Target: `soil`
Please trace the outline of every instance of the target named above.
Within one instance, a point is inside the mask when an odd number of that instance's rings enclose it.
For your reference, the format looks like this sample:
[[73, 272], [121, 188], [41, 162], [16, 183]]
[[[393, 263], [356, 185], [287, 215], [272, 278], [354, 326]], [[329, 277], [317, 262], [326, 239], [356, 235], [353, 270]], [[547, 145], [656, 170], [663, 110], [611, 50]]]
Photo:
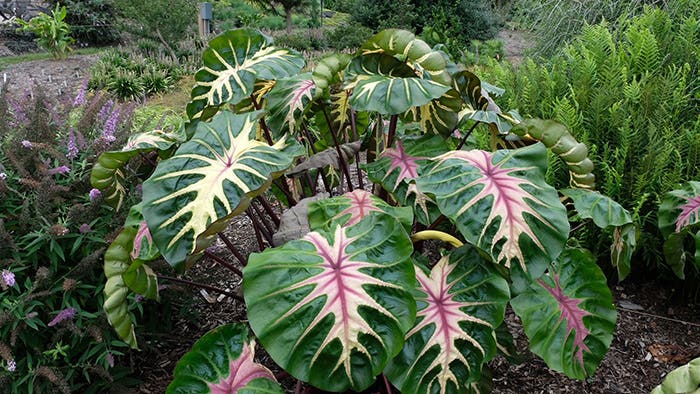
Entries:
[[[618, 321], [612, 345], [596, 374], [585, 381], [575, 381], [547, 368], [543, 361], [526, 350], [526, 338], [517, 318], [512, 312], [508, 312], [506, 322], [525, 357], [524, 363], [513, 365], [500, 356], [488, 364], [493, 372], [493, 393], [647, 393], [662, 380], [669, 371], [700, 355], [700, 305], [673, 303], [673, 294], [664, 283], [652, 282], [626, 282], [612, 287], [618, 314]], [[117, 361], [131, 368], [141, 384], [127, 388], [115, 383], [113, 392], [121, 393], [162, 393], [172, 379], [173, 368], [182, 355], [190, 349], [194, 341], [211, 329], [228, 322], [246, 321], [245, 308], [239, 301], [229, 297], [219, 297], [214, 292], [200, 293], [182, 285], [163, 280], [168, 287], [162, 291], [163, 303], [159, 305], [145, 300], [146, 313], [139, 324], [138, 337], [141, 350]], [[11, 66], [0, 72], [6, 75], [11, 94], [22, 94], [37, 82], [49, 95], [74, 94], [87, 77], [89, 66], [97, 59], [96, 55], [84, 56], [73, 56], [61, 61], [45, 60], [28, 62]], [[184, 278], [199, 281], [238, 293], [241, 279], [237, 275], [209, 259], [204, 258]], [[258, 242], [249, 219], [244, 215], [233, 220], [226, 235], [245, 255], [258, 250]], [[514, 61], [527, 46], [521, 35], [505, 45], [507, 57]], [[240, 268], [235, 258], [227, 254], [227, 247], [219, 240], [212, 250]], [[257, 357], [281, 377], [285, 376], [260, 349]], [[288, 391], [294, 391], [294, 380], [287, 377], [280, 380]], [[505, 31], [505, 37], [516, 37], [516, 33]], [[172, 320], [172, 326], [163, 325]]]

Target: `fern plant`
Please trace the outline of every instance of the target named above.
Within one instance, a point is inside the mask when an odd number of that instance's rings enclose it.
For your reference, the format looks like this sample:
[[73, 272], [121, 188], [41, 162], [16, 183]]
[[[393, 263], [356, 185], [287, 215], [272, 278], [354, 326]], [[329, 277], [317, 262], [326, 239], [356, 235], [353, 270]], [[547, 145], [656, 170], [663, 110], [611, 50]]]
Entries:
[[[528, 58], [517, 70], [507, 63], [493, 63], [479, 70], [483, 76], [506, 89], [499, 102], [527, 116], [557, 119], [568, 127], [577, 139], [590, 147], [600, 190], [620, 202], [634, 213], [635, 223], [640, 229], [640, 256], [650, 267], [662, 260], [660, 252], [663, 239], [656, 226], [656, 214], [661, 196], [683, 182], [697, 177], [700, 170], [698, 163], [700, 148], [700, 109], [698, 102], [700, 59], [697, 55], [700, 44], [700, 10], [691, 7], [685, 14], [648, 6], [639, 17], [617, 21], [617, 30], [607, 23], [589, 26], [549, 62], [542, 64]], [[600, 235], [595, 231], [583, 242], [594, 244]]]

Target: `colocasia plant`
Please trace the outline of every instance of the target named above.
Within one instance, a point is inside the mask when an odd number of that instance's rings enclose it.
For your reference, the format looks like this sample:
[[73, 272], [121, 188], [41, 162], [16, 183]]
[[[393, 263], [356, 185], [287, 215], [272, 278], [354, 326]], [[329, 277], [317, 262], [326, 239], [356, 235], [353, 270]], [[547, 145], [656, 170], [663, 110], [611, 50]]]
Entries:
[[[143, 201], [131, 207], [124, 228], [105, 254], [105, 310], [114, 329], [134, 348], [137, 344], [126, 295], [133, 292], [157, 299], [158, 277], [148, 263], [160, 257], [182, 272], [206, 255], [242, 274], [242, 292], [249, 319], [219, 327], [201, 338], [176, 366], [169, 393], [260, 391], [283, 392], [270, 370], [254, 360], [257, 342], [278, 366], [303, 383], [327, 391], [365, 390], [377, 382], [405, 393], [481, 392], [488, 386], [485, 364], [500, 352], [513, 356], [513, 340], [503, 322], [507, 304], [520, 316], [532, 350], [553, 369], [580, 380], [592, 375], [611, 343], [616, 314], [606, 280], [593, 255], [568, 238], [586, 220], [616, 234], [610, 257], [623, 277], [628, 271], [635, 238], [630, 214], [617, 203], [594, 191], [595, 182], [586, 148], [556, 122], [521, 118], [514, 112], [502, 112], [488, 96], [498, 91], [406, 30], [384, 30], [372, 38], [354, 55], [332, 54], [318, 61], [314, 69], [303, 73], [304, 59], [294, 51], [274, 46], [271, 39], [252, 29], [231, 30], [213, 39], [206, 50], [187, 109], [189, 120], [179, 133], [149, 132], [133, 136], [123, 149], [102, 154], [92, 174], [92, 183], [113, 206], [125, 208], [121, 176], [123, 164], [136, 155], [157, 151], [159, 163], [143, 187]], [[247, 257], [222, 233], [234, 216], [249, 215], [262, 250]], [[570, 188], [557, 190], [545, 182], [548, 149], [568, 163]], [[242, 271], [207, 248], [220, 238], [243, 265]], [[491, 136], [492, 151], [473, 149], [476, 128]], [[272, 196], [289, 209], [278, 218]]]

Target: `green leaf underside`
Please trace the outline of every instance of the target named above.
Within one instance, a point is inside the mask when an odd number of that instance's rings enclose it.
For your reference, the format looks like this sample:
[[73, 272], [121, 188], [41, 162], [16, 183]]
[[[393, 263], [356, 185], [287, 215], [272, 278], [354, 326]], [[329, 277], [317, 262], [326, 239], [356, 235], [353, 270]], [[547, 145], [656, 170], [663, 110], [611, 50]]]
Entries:
[[195, 343], [191, 350], [180, 359], [174, 371], [174, 378], [167, 390], [167, 394], [186, 393], [199, 393], [226, 394], [247, 392], [252, 393], [284, 393], [272, 374], [265, 366], [254, 362], [255, 342], [249, 337], [247, 325], [239, 323], [235, 323], [218, 327], [206, 334]]
[[562, 372], [573, 378], [582, 379], [592, 375], [610, 346], [617, 316], [605, 276], [596, 264], [594, 256], [585, 250], [569, 249], [562, 253], [556, 264], [556, 270], [544, 276], [523, 293], [511, 301], [512, 308], [521, 318], [533, 352], [543, 358], [550, 368]]
[[412, 249], [410, 239], [399, 223], [389, 216], [373, 212], [353, 227], [336, 226], [332, 233], [311, 232], [301, 240], [291, 241], [283, 246], [252, 255], [244, 272], [244, 290], [251, 326], [273, 359], [296, 378], [327, 391], [362, 390], [370, 386], [389, 360], [401, 350], [405, 332], [409, 330], [415, 318], [415, 302], [409, 293], [414, 285], [414, 271], [409, 259]]
[[569, 232], [566, 210], [559, 200], [556, 190], [544, 182], [544, 172], [546, 164], [546, 150], [540, 143], [516, 150], [503, 150], [492, 153], [478, 150], [464, 151], [452, 151], [433, 159], [434, 165], [417, 182], [420, 191], [434, 194], [440, 211], [455, 222], [462, 235], [470, 242], [488, 252], [496, 262], [510, 268], [516, 291], [521, 290], [544, 272], [549, 262], [556, 258], [563, 248]]
[[192, 91], [192, 100], [187, 109], [188, 116], [192, 119], [200, 118], [204, 115], [203, 111], [208, 107], [216, 107], [225, 103], [236, 104], [253, 93], [256, 79], [270, 80], [296, 75], [304, 65], [303, 57], [299, 54], [292, 50], [279, 48], [272, 46], [272, 40], [258, 31], [251, 29], [235, 29], [227, 32], [211, 40], [203, 55], [204, 66], [195, 74], [196, 84]]
[[229, 112], [221, 112], [209, 123], [200, 123], [192, 139], [181, 146], [173, 157], [161, 162], [153, 174], [143, 185], [144, 214], [154, 241], [167, 261], [175, 267], [181, 267], [188, 255], [196, 252], [198, 237], [221, 229], [227, 220], [245, 210], [251, 199], [263, 192], [273, 179], [291, 165], [295, 156], [302, 150], [292, 139], [288, 146], [284, 137], [272, 147], [255, 139], [258, 113], [235, 115]]
[[659, 209], [659, 226], [663, 235], [667, 238], [672, 233], [677, 233], [700, 222], [700, 182], [694, 181], [690, 181], [680, 189], [671, 191], [665, 195]]
[[419, 175], [420, 169], [424, 167], [430, 158], [445, 153], [447, 149], [443, 138], [438, 136], [423, 136], [419, 138], [405, 138], [401, 141], [397, 141], [395, 147], [384, 150], [377, 160], [365, 166], [369, 179], [380, 184], [387, 190], [391, 192], [402, 205], [412, 206], [417, 219], [421, 223], [428, 225], [440, 215], [434, 200], [416, 188], [414, 181]]
[[141, 294], [146, 298], [155, 300], [159, 300], [158, 283], [157, 276], [153, 270], [141, 260], [135, 260], [127, 270], [122, 275], [124, 282], [130, 290], [137, 294]]
[[483, 363], [491, 359], [496, 353], [495, 329], [501, 324], [509, 297], [508, 283], [500, 276], [491, 263], [483, 259], [474, 247], [467, 245], [442, 258], [428, 275], [421, 270], [417, 270], [418, 287], [416, 295], [418, 306], [417, 323], [406, 336], [406, 344], [403, 350], [390, 364], [385, 371], [390, 380], [404, 393], [469, 393], [471, 384], [480, 380]]
[[409, 66], [393, 57], [385, 54], [378, 53], [358, 57], [351, 62], [346, 71], [346, 89], [353, 88], [353, 93], [350, 99], [350, 103], [357, 111], [374, 111], [386, 114], [402, 114], [412, 107], [425, 105], [434, 99], [438, 99], [451, 88], [429, 80], [418, 78], [413, 70]]
[[390, 215], [403, 224], [407, 231], [411, 228], [413, 221], [412, 213], [410, 208], [402, 207], [393, 207], [377, 197], [366, 191], [361, 189], [355, 189], [354, 191], [345, 193], [341, 196], [316, 201], [310, 204], [309, 211], [309, 222], [311, 230], [330, 230], [337, 224], [344, 226], [350, 226], [356, 224], [371, 212], [381, 212]]
[[129, 290], [121, 276], [128, 270], [131, 263], [130, 252], [133, 248], [133, 240], [137, 230], [132, 227], [128, 227], [122, 230], [105, 252], [104, 261], [104, 271], [107, 279], [104, 290], [104, 294], [105, 300], [103, 306], [109, 323], [115, 330], [120, 338], [132, 348], [138, 348], [134, 331], [134, 327], [129, 314], [127, 302], [127, 297]]
[[621, 205], [610, 198], [601, 194], [598, 192], [585, 189], [564, 189], [559, 192], [573, 200], [575, 208], [579, 216], [583, 219], [592, 219], [595, 224], [600, 228], [606, 228], [612, 226], [617, 227], [632, 223], [632, 218], [628, 211], [624, 209]]
[[669, 394], [688, 393], [695, 394], [700, 387], [700, 358], [696, 358], [688, 363], [672, 371], [665, 377], [663, 382], [652, 390], [651, 394]]
[[286, 133], [293, 134], [296, 130], [299, 123], [305, 111], [307, 106], [313, 98], [316, 87], [314, 82], [311, 78], [311, 73], [305, 73], [295, 76], [278, 80], [274, 87], [268, 95], [268, 106], [269, 116], [266, 121], [268, 125], [272, 130], [276, 137]]

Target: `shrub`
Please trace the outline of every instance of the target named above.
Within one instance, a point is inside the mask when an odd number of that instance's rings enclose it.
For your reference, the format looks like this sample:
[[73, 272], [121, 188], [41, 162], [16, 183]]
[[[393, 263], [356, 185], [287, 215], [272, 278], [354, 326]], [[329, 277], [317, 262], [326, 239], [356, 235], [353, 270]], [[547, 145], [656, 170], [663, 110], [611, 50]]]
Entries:
[[[640, 229], [641, 259], [652, 268], [661, 261], [662, 239], [656, 227], [656, 211], [661, 197], [679, 183], [697, 178], [700, 171], [700, 112], [697, 102], [697, 92], [700, 87], [700, 81], [697, 77], [700, 66], [697, 50], [700, 44], [700, 24], [697, 13], [676, 17], [660, 8], [646, 8], [642, 14], [632, 19], [619, 21], [617, 31], [607, 24], [589, 26], [549, 64], [540, 65], [528, 59], [517, 69], [507, 64], [496, 64], [482, 69], [487, 78], [507, 91], [498, 101], [506, 106], [515, 107], [528, 116], [552, 117], [566, 124], [577, 138], [591, 147], [599, 189], [635, 213], [635, 220]], [[594, 231], [585, 242], [597, 243], [598, 236]]]
[[440, 0], [435, 1], [413, 0], [416, 17], [414, 27], [419, 33], [428, 27], [455, 41], [456, 44], [466, 48], [472, 39], [485, 40], [495, 37], [502, 23], [499, 17], [492, 8], [491, 3], [485, 0], [462, 0], [458, 1]]
[[416, 18], [414, 7], [410, 0], [385, 1], [367, 0], [354, 0], [353, 7], [350, 12], [354, 20], [376, 32], [377, 31], [388, 28], [395, 28], [412, 29]]
[[[111, 330], [99, 306], [103, 303], [102, 256], [123, 216], [102, 203], [104, 198], [90, 184], [90, 174], [96, 157], [111, 146], [124, 144], [131, 122], [132, 106], [116, 104], [100, 93], [86, 99], [84, 88], [75, 100], [57, 102], [48, 100], [36, 88], [32, 97], [9, 97], [3, 92], [0, 96], [0, 119], [7, 122], [0, 133], [0, 266], [0, 385], [8, 392], [99, 392], [121, 387], [119, 379], [128, 371], [116, 362], [126, 346]], [[127, 177], [123, 185], [130, 194], [136, 194], [134, 187]], [[137, 169], [141, 164], [135, 161], [132, 166]]]
[[353, 49], [357, 49], [368, 39], [373, 35], [372, 30], [357, 23], [349, 22], [347, 23], [342, 23], [335, 27], [328, 30], [325, 36], [327, 46], [336, 50]]
[[116, 10], [111, 0], [60, 0], [58, 3], [66, 7], [67, 11], [67, 15], [65, 20], [71, 27], [72, 36], [81, 44], [105, 45], [114, 43], [120, 40], [120, 34], [115, 23]]
[[323, 35], [322, 31], [318, 30], [302, 29], [304, 30], [296, 30], [289, 34], [279, 35], [276, 40], [283, 45], [293, 48], [300, 51], [304, 51], [321, 50], [326, 48], [326, 40]]
[[70, 27], [64, 20], [67, 14], [66, 7], [61, 7], [57, 3], [55, 8], [50, 15], [41, 13], [27, 22], [21, 19], [15, 20], [21, 25], [20, 30], [25, 31], [30, 31], [37, 36], [36, 41], [40, 46], [51, 53], [54, 58], [59, 59], [65, 57], [67, 53], [70, 49], [69, 44], [73, 43], [74, 39], [70, 35]]

